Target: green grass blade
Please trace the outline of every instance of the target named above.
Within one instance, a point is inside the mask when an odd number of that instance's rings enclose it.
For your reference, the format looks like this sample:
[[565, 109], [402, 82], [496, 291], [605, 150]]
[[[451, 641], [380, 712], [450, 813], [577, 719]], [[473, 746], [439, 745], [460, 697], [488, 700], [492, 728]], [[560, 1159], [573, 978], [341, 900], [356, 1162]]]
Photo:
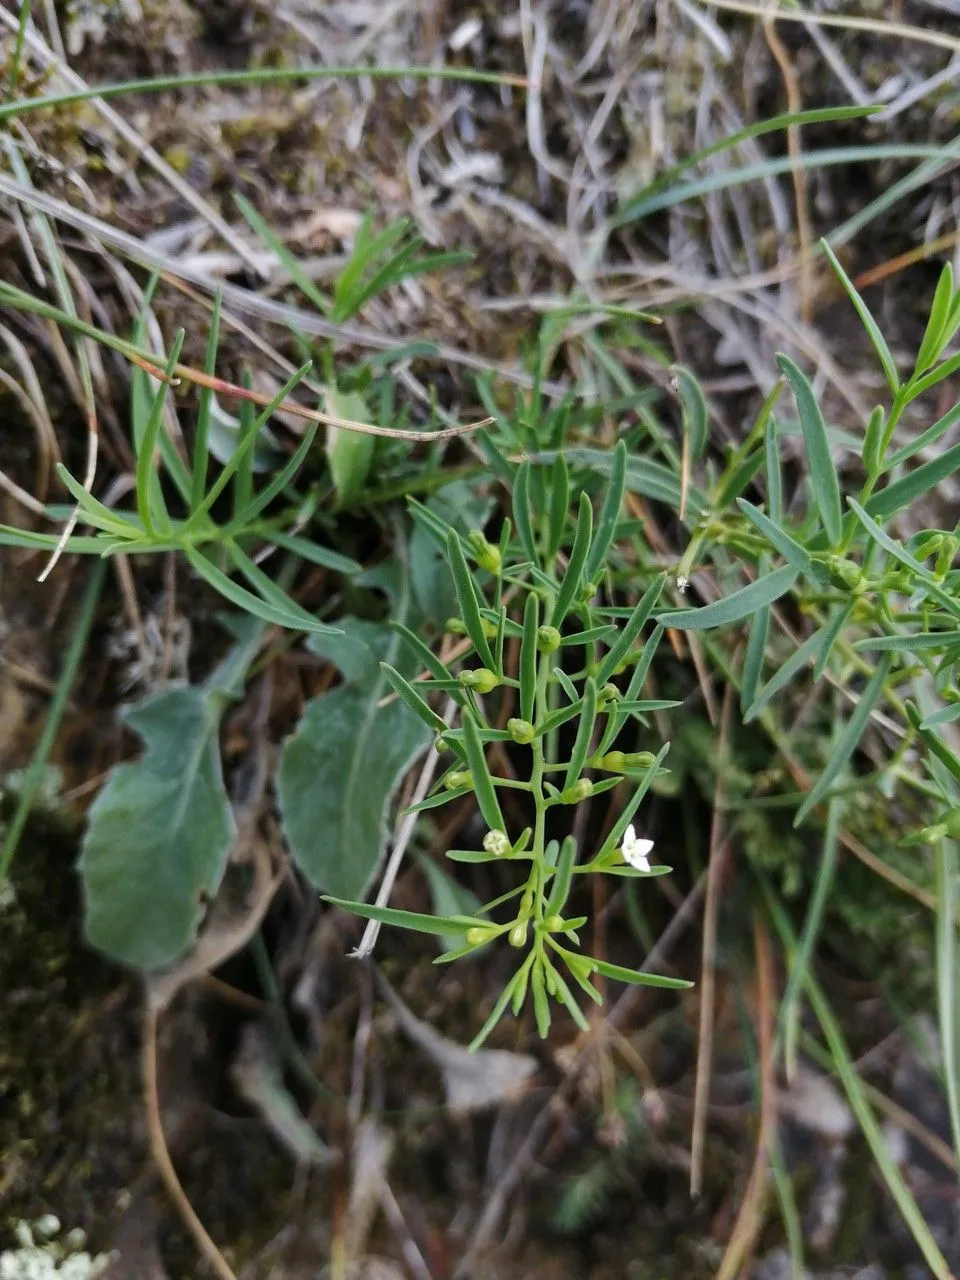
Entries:
[[21, 837], [42, 782], [47, 763], [56, 738], [71, 691], [78, 675], [102, 590], [106, 566], [102, 560], [93, 566], [76, 615], [76, 620], [39, 738], [21, 785], [16, 807], [5, 829], [0, 847], [0, 886], [7, 877]]
[[785, 355], [778, 354], [777, 361], [782, 373], [786, 376], [794, 393], [805, 443], [811, 483], [815, 500], [831, 545], [839, 544], [842, 534], [842, 511], [838, 476], [831, 457], [826, 427], [822, 412], [809, 381], [796, 364]]
[[[146, 531], [151, 535], [169, 535], [170, 523], [157, 468], [157, 447], [160, 434], [163, 429], [163, 414], [169, 389], [168, 384], [162, 382], [155, 391], [149, 413], [138, 445], [135, 474], [135, 490], [138, 510]], [[178, 362], [185, 338], [185, 330], [180, 329], [174, 339], [165, 372], [171, 377]]]
[[793, 126], [867, 117], [880, 108], [856, 106], [852, 107], [821, 108], [804, 111], [783, 113], [752, 124], [705, 148], [698, 150], [671, 167], [652, 183], [629, 199], [614, 216], [613, 225], [619, 225], [642, 215], [644, 202], [657, 193], [669, 189], [678, 177], [691, 168], [714, 156], [750, 140], [772, 132], [784, 131]]
[[875, 671], [863, 692], [853, 713], [837, 740], [829, 759], [821, 775], [799, 808], [794, 819], [794, 827], [799, 827], [815, 806], [822, 801], [853, 753], [862, 736], [872, 712], [883, 691], [884, 683], [889, 673], [892, 655], [884, 654]]
[[195, 572], [227, 600], [243, 611], [270, 623], [295, 631], [328, 632], [335, 629], [306, 615], [279, 609], [231, 580], [208, 559], [192, 546], [183, 546], [183, 553]]
[[936, 960], [938, 1016], [943, 1068], [954, 1150], [960, 1158], [960, 958], [957, 943], [958, 876], [960, 872], [956, 842], [944, 839], [938, 842], [935, 852], [936, 872]]
[[325, 315], [330, 311], [330, 303], [312, 279], [304, 271], [297, 259], [253, 206], [241, 193], [235, 192], [232, 197], [243, 217], [268, 248], [274, 253], [292, 280], [306, 297], [317, 309], [320, 314]]
[[281, 84], [299, 80], [309, 81], [327, 79], [439, 79], [493, 85], [521, 83], [515, 75], [465, 67], [445, 66], [380, 66], [366, 64], [353, 66], [260, 67], [243, 70], [220, 70], [154, 77], [88, 86], [80, 90], [21, 99], [0, 105], [0, 120], [58, 107], [68, 106], [96, 98], [110, 99], [123, 96], [216, 85], [224, 87]]
[[840, 807], [836, 798], [829, 802], [822, 850], [813, 890], [797, 949], [790, 954], [790, 970], [779, 1013], [788, 1078], [792, 1078], [797, 1064], [800, 1031], [799, 998], [810, 974], [815, 949], [833, 882], [837, 863]]
[[[819, 985], [808, 967], [805, 984], [811, 1007], [821, 1026], [837, 1073], [872, 1154], [877, 1167], [936, 1280], [954, 1280], [953, 1274], [940, 1251], [892, 1155], [883, 1132], [874, 1115], [837, 1021]], [[789, 948], [796, 947], [796, 938], [786, 915], [767, 885], [763, 884], [767, 905], [784, 945]]]
[[234, 516], [232, 520], [222, 529], [222, 537], [231, 536], [241, 528], [249, 527], [260, 514], [290, 483], [307, 457], [313, 444], [318, 428], [318, 423], [309, 423], [300, 444], [285, 464], [264, 489]]
[[[200, 390], [195, 438], [194, 442], [189, 513], [193, 513], [201, 504], [206, 488], [209, 460], [209, 437], [213, 406], [214, 393], [212, 387], [204, 386]], [[203, 372], [212, 378], [216, 372], [216, 361], [218, 350], [222, 308], [222, 289], [218, 287], [214, 296]]]

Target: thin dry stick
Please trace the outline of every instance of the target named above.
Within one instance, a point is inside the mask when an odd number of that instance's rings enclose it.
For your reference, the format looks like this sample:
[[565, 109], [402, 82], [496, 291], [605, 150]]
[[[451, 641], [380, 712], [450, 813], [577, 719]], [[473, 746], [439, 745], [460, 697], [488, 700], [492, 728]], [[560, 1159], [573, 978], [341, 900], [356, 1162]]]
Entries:
[[699, 1025], [691, 1146], [690, 1190], [693, 1197], [698, 1197], [702, 1189], [703, 1164], [713, 1050], [713, 1039], [716, 993], [716, 957], [720, 891], [730, 846], [723, 838], [724, 772], [728, 754], [733, 714], [733, 686], [731, 682], [726, 686], [721, 718], [717, 775], [712, 812], [703, 930]]
[[172, 1162], [164, 1135], [160, 1111], [157, 1078], [157, 1035], [159, 1010], [148, 995], [145, 1009], [142, 1051], [142, 1081], [150, 1150], [167, 1190], [183, 1220], [193, 1236], [201, 1252], [221, 1280], [237, 1280], [236, 1276], [207, 1232], [183, 1189]]
[[[417, 813], [407, 813], [398, 828], [390, 858], [376, 897], [376, 906], [383, 907], [389, 900], [405, 852], [413, 833], [418, 817]], [[425, 797], [431, 785], [439, 757], [436, 745], [432, 745], [424, 762], [411, 801], [412, 806], [419, 804]], [[381, 921], [369, 920], [359, 944], [352, 954], [355, 958], [366, 959], [372, 954], [381, 928]], [[449, 726], [457, 705], [449, 698], [442, 717]]]
[[771, 1148], [776, 1132], [776, 1088], [773, 1052], [773, 1022], [774, 986], [772, 953], [768, 935], [758, 915], [754, 913], [753, 928], [758, 981], [758, 1052], [760, 1067], [761, 1114], [756, 1153], [746, 1192], [717, 1275], [716, 1280], [734, 1280], [748, 1272], [747, 1263], [761, 1231]]
[[[788, 153], [794, 165], [792, 176], [794, 191], [801, 264], [800, 277], [800, 315], [804, 325], [809, 325], [812, 318], [814, 290], [811, 249], [813, 244], [813, 235], [810, 221], [807, 174], [802, 164], [800, 125], [794, 124], [787, 127]], [[777, 33], [774, 17], [768, 17], [763, 24], [764, 36], [783, 77], [789, 113], [799, 113], [802, 109], [802, 100], [797, 76], [788, 51]]]

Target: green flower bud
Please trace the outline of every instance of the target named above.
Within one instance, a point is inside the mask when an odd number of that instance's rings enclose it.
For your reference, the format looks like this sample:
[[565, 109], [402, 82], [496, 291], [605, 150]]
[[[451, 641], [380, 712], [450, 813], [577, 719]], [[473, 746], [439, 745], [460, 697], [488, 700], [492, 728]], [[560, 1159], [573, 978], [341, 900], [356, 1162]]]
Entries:
[[465, 940], [468, 944], [475, 945], [485, 942], [496, 935], [497, 930], [495, 926], [484, 925], [472, 927], [466, 931]]
[[607, 683], [600, 688], [597, 693], [597, 707], [598, 711], [603, 709], [620, 698], [620, 691], [616, 686], [611, 683]]
[[854, 562], [837, 555], [828, 555], [823, 558], [823, 563], [836, 585], [841, 586], [858, 593], [864, 589], [863, 574], [861, 567]]
[[560, 932], [564, 930], [566, 922], [560, 915], [555, 914], [546, 918], [543, 923], [543, 927], [546, 932]]
[[624, 764], [626, 768], [635, 769], [649, 769], [655, 764], [656, 756], [652, 753], [648, 751], [628, 753], [624, 754]]
[[626, 766], [626, 755], [621, 751], [611, 751], [600, 757], [592, 757], [589, 763], [592, 767], [613, 773], [621, 773]]
[[530, 722], [519, 718], [510, 718], [507, 723], [507, 729], [514, 741], [519, 744], [524, 745], [531, 743], [536, 735], [536, 730]]
[[528, 916], [532, 910], [534, 894], [532, 888], [527, 888], [522, 895], [520, 903], [520, 915], [524, 917]]
[[448, 790], [452, 790], [464, 787], [472, 787], [472, 774], [468, 771], [452, 771], [446, 775], [443, 781], [443, 786]]
[[467, 536], [467, 542], [474, 559], [478, 566], [494, 575], [499, 574], [502, 564], [502, 558], [499, 548], [490, 544], [480, 530], [471, 530]]
[[518, 948], [523, 946], [526, 940], [527, 932], [527, 921], [523, 920], [514, 924], [509, 933], [508, 938], [509, 943], [514, 947]]
[[461, 635], [466, 635], [466, 627], [463, 621], [458, 618], [454, 617], [448, 619], [444, 625], [445, 631], [452, 634]]
[[538, 648], [545, 653], [551, 653], [556, 651], [560, 646], [562, 638], [561, 634], [557, 628], [547, 625], [543, 625], [538, 628], [537, 636]]
[[589, 604], [596, 595], [599, 589], [599, 582], [588, 582], [583, 584], [578, 601], [583, 604]]
[[486, 852], [498, 857], [505, 857], [513, 851], [509, 838], [502, 830], [492, 830], [487, 832], [483, 839], [483, 847]]
[[475, 690], [479, 694], [488, 694], [500, 684], [500, 679], [495, 673], [486, 668], [477, 668], [479, 669], [464, 671], [458, 676], [458, 680], [464, 687]]
[[590, 797], [594, 791], [593, 783], [588, 779], [582, 778], [560, 793], [558, 801], [563, 804], [577, 804]]

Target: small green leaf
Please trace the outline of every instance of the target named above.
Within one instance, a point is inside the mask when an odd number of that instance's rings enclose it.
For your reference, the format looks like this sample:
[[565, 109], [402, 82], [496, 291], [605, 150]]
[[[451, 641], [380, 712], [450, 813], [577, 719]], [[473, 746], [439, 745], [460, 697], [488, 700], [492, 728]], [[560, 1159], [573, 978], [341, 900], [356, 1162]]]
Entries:
[[85, 902], [85, 934], [92, 945], [122, 962], [150, 972], [172, 963], [192, 945], [202, 916], [201, 898], [214, 895], [221, 881], [236, 828], [223, 783], [217, 737], [224, 701], [222, 695], [193, 687], [172, 689], [150, 696], [126, 711], [124, 719], [142, 738], [146, 748], [140, 760], [116, 766], [90, 810], [79, 863]]
[[919, 652], [944, 648], [960, 643], [960, 631], [939, 631], [894, 635], [896, 636], [868, 637], [855, 642], [853, 646], [856, 650], [900, 652]]
[[561, 846], [548, 900], [544, 912], [546, 917], [561, 913], [569, 895], [577, 852], [577, 843], [573, 835], [567, 835]]
[[580, 777], [588, 755], [596, 717], [597, 699], [597, 683], [592, 677], [587, 677], [584, 686], [583, 704], [577, 729], [577, 734], [564, 779], [564, 789], [572, 786]]
[[960, 444], [957, 444], [871, 496], [865, 504], [865, 509], [870, 516], [881, 519], [891, 516], [911, 503], [917, 498], [929, 492], [960, 468]]
[[569, 475], [565, 457], [562, 452], [558, 452], [553, 464], [549, 506], [549, 529], [544, 554], [545, 559], [549, 564], [553, 561], [560, 547], [569, 509]]
[[526, 976], [529, 971], [529, 964], [525, 963], [506, 985], [495, 1003], [491, 1012], [478, 1033], [469, 1046], [469, 1052], [475, 1052], [481, 1047], [503, 1015], [522, 982], [525, 982]]
[[876, 406], [870, 416], [865, 430], [862, 451], [862, 461], [868, 476], [872, 478], [880, 474], [884, 468], [883, 452], [882, 448], [887, 419], [885, 411], [882, 406]]
[[877, 355], [892, 394], [896, 394], [899, 389], [900, 382], [893, 356], [881, 331], [861, 296], [846, 273], [826, 239], [820, 238], [820, 246], [836, 274], [856, 311]]
[[842, 512], [838, 477], [831, 458], [826, 426], [821, 410], [809, 381], [796, 364], [785, 355], [778, 353], [777, 360], [779, 367], [790, 383], [795, 397], [805, 443], [811, 482], [815, 500], [831, 545], [836, 545], [842, 537]]
[[810, 635], [779, 668], [751, 703], [744, 716], [744, 723], [752, 721], [781, 690], [788, 685], [793, 678], [806, 663], [813, 661], [822, 643], [825, 628], [821, 628]]
[[563, 580], [550, 614], [550, 625], [559, 628], [574, 602], [583, 584], [585, 567], [590, 548], [592, 532], [592, 508], [588, 496], [581, 491], [577, 526], [573, 546]]
[[484, 918], [460, 915], [438, 916], [375, 905], [325, 894], [321, 896], [326, 902], [364, 918], [406, 929], [442, 937], [448, 934], [463, 935], [472, 928], [489, 924]]
[[597, 686], [601, 687], [608, 682], [621, 663], [626, 659], [646, 622], [649, 618], [659, 599], [666, 581], [666, 574], [660, 574], [650, 585], [638, 603], [614, 644], [604, 658], [596, 674]]
[[918, 727], [922, 730], [929, 730], [941, 725], [954, 722], [960, 718], [960, 703], [955, 703], [944, 707], [926, 716]]
[[815, 682], [819, 681], [822, 677], [833, 648], [843, 628], [851, 616], [855, 601], [851, 599], [833, 613], [832, 618], [820, 629], [823, 636], [820, 649], [814, 665], [813, 678]]
[[[156, 457], [158, 441], [163, 427], [163, 414], [170, 386], [163, 381], [155, 392], [138, 446], [135, 474], [135, 488], [137, 500], [137, 507], [146, 531], [150, 534], [169, 532], [170, 524], [159, 478]], [[166, 367], [166, 374], [171, 377], [177, 364], [185, 338], [185, 330], [180, 329], [175, 337]]]
[[537, 635], [539, 623], [539, 601], [534, 593], [530, 592], [527, 597], [524, 609], [523, 634], [521, 644], [519, 665], [520, 703], [520, 717], [532, 723], [535, 715], [538, 652], [537, 647]]
[[[278, 468], [272, 480], [251, 500], [239, 508], [231, 521], [223, 528], [221, 536], [227, 537], [248, 526], [278, 497], [291, 482], [310, 452], [318, 427], [317, 423], [309, 423], [300, 444], [284, 465]], [[301, 538], [301, 545], [307, 541]]]
[[772, 520], [752, 504], [741, 498], [737, 498], [737, 505], [750, 522], [766, 537], [771, 546], [776, 550], [791, 564], [804, 574], [813, 574], [813, 564], [805, 548]]
[[[376, 440], [375, 435], [328, 425], [326, 429], [326, 451], [339, 507], [344, 508], [352, 504], [364, 487], [371, 467]], [[326, 387], [324, 400], [325, 410], [328, 414], [342, 419], [360, 422], [369, 422], [370, 410], [362, 396], [356, 391], [344, 392], [332, 383]]]
[[388, 663], [380, 663], [381, 668], [388, 682], [400, 698], [415, 715], [429, 728], [438, 733], [443, 733], [447, 726], [443, 719], [435, 713], [407, 680]]
[[[461, 916], [473, 918], [483, 918], [483, 911], [480, 901], [472, 891], [454, 879], [435, 861], [424, 853], [415, 850], [416, 858], [428, 881], [434, 911], [437, 916]], [[452, 950], [460, 946], [461, 933], [441, 935], [441, 947], [445, 950]]]
[[690, 989], [694, 984], [690, 981], [647, 973], [617, 965], [591, 956], [589, 962], [593, 970], [611, 979], [632, 985], [639, 985], [670, 989]]
[[512, 496], [512, 506], [515, 528], [525, 556], [533, 563], [538, 563], [539, 559], [533, 528], [533, 513], [530, 498], [530, 463], [525, 460], [517, 467]]
[[682, 413], [682, 424], [684, 435], [689, 441], [690, 457], [695, 463], [702, 456], [708, 440], [709, 418], [707, 403], [703, 390], [692, 372], [678, 364], [670, 367], [669, 372], [674, 387], [681, 401]]
[[[768, 420], [764, 435], [765, 471], [767, 486], [767, 505], [769, 517], [778, 524], [782, 518], [782, 479], [779, 455], [779, 433], [776, 419], [771, 416]], [[783, 384], [778, 382], [778, 386]]]
[[320, 622], [298, 606], [291, 599], [289, 608], [280, 608], [247, 590], [231, 580], [208, 559], [193, 547], [186, 545], [183, 549], [183, 554], [197, 574], [206, 581], [225, 598], [242, 610], [264, 620], [292, 630], [323, 632], [332, 630], [328, 624]]
[[273, 544], [281, 548], [292, 552], [303, 559], [347, 576], [354, 576], [362, 572], [362, 567], [358, 562], [347, 556], [314, 542], [306, 537], [288, 534], [271, 528], [264, 536]]
[[943, 266], [935, 292], [927, 324], [914, 369], [914, 377], [922, 374], [934, 364], [941, 353], [944, 344], [943, 340], [954, 295], [952, 267], [948, 261]]
[[447, 551], [461, 615], [469, 637], [483, 666], [490, 670], [496, 670], [495, 661], [484, 631], [477, 592], [464, 555], [459, 535], [451, 528], [447, 534]]
[[663, 627], [683, 630], [701, 630], [727, 625], [739, 621], [779, 598], [789, 590], [798, 576], [798, 569], [792, 565], [787, 565], [757, 580], [727, 597], [706, 606], [670, 612], [659, 615], [657, 620]]
[[614, 537], [622, 506], [626, 483], [627, 449], [624, 440], [619, 440], [614, 450], [608, 486], [593, 538], [584, 572], [584, 579], [591, 582], [596, 580], [604, 568], [608, 552]]
[[769, 631], [770, 606], [763, 606], [754, 615], [751, 622], [741, 678], [740, 701], [741, 713], [745, 713], [756, 697], [763, 665]]
[[882, 657], [871, 679], [861, 695], [855, 710], [839, 736], [823, 772], [799, 808], [794, 820], [794, 827], [799, 827], [815, 806], [822, 801], [853, 753], [865, 729], [871, 713], [880, 697], [890, 668], [891, 655], [887, 654]]
[[505, 831], [506, 828], [486, 759], [483, 746], [478, 729], [471, 714], [465, 714], [463, 718], [463, 738], [468, 767], [471, 774], [479, 808], [490, 831]]

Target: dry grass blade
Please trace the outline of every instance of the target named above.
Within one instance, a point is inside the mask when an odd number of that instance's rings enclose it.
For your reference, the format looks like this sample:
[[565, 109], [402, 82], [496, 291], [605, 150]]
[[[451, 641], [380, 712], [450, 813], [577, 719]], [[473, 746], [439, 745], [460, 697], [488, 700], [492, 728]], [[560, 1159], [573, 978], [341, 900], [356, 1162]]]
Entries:
[[715, 1280], [734, 1280], [746, 1273], [750, 1255], [759, 1237], [763, 1222], [763, 1206], [767, 1191], [771, 1148], [776, 1138], [776, 1085], [773, 1046], [774, 967], [770, 939], [759, 917], [755, 912], [753, 927], [758, 986], [757, 999], [758, 1043], [760, 1098], [760, 1123], [755, 1157], [747, 1189]]
[[716, 994], [716, 957], [721, 889], [729, 857], [729, 843], [723, 839], [724, 809], [724, 769], [728, 754], [733, 722], [735, 691], [732, 682], [725, 689], [717, 753], [717, 772], [710, 835], [705, 903], [704, 907], [699, 1025], [691, 1143], [690, 1187], [692, 1197], [697, 1198], [702, 1191], [703, 1166], [713, 1052], [713, 1040]]
[[752, 4], [745, 0], [699, 0], [721, 9], [763, 19], [835, 27], [872, 33], [886, 38], [924, 43], [956, 52], [960, 51], [960, 38], [935, 29], [925, 28], [911, 24], [853, 15], [824, 14], [798, 8], [793, 10]]

